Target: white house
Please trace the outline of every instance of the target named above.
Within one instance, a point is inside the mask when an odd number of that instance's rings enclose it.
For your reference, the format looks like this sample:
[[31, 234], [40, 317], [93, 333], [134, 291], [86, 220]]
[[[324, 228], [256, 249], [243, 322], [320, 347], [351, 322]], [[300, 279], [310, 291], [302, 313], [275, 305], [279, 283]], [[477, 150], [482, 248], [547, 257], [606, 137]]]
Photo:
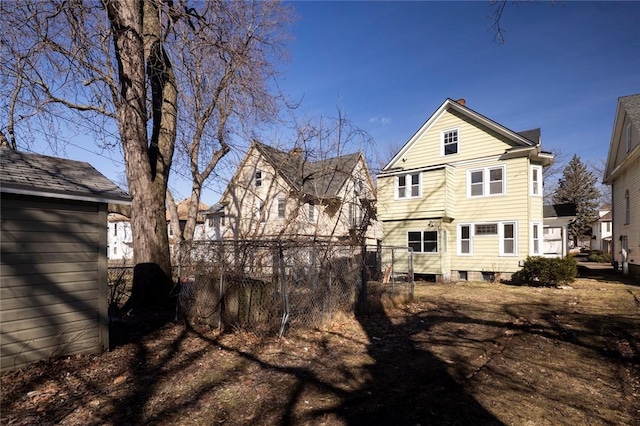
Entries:
[[126, 265], [131, 263], [133, 259], [132, 234], [130, 220], [125, 216], [115, 213], [108, 214], [108, 236], [107, 255], [110, 264]]
[[590, 246], [590, 250], [598, 250], [607, 253], [611, 253], [612, 227], [612, 218], [611, 207], [607, 204], [602, 207], [599, 211], [599, 218], [592, 226], [592, 236]]

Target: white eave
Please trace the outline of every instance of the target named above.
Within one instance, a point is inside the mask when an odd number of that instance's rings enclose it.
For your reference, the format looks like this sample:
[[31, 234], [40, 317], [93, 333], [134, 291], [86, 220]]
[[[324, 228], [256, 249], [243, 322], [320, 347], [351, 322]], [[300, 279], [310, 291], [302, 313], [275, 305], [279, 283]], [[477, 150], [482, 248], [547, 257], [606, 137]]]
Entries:
[[440, 117], [447, 109], [452, 109], [489, 128], [499, 134], [511, 140], [523, 145], [524, 148], [539, 146], [535, 143], [527, 139], [515, 132], [476, 112], [466, 107], [461, 105], [448, 97], [444, 102], [421, 127], [383, 169], [385, 171], [395, 168], [391, 166], [398, 162], [413, 145]]

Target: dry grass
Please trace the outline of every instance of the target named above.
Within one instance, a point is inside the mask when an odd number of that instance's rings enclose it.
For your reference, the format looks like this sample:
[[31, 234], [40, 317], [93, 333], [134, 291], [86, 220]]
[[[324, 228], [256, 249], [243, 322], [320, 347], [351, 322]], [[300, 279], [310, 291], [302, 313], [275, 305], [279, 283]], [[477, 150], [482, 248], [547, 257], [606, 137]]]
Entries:
[[[635, 425], [640, 417], [640, 287], [599, 279], [582, 279], [565, 289], [517, 287], [494, 283], [418, 284], [415, 301], [391, 307], [389, 297], [381, 304], [385, 311], [357, 318], [338, 317], [325, 329], [289, 333], [284, 339], [264, 338], [241, 332], [219, 336], [210, 330], [190, 330], [180, 323], [167, 322], [158, 316], [140, 317], [117, 325], [112, 332], [121, 340], [115, 350], [98, 356], [84, 355], [52, 360], [2, 375], [2, 424], [122, 425], [126, 424], [181, 425], [206, 424], [322, 424], [329, 425], [374, 424], [414, 425], [418, 424], [601, 425]], [[143, 337], [130, 331], [139, 319], [150, 329]]]

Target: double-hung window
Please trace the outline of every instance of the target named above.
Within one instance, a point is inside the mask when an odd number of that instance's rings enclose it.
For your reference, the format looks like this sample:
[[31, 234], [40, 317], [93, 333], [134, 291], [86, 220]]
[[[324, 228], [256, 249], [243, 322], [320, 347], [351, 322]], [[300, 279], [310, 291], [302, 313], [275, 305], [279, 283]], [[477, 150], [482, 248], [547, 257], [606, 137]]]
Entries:
[[445, 157], [447, 155], [458, 154], [458, 129], [451, 129], [453, 130], [442, 131], [442, 153]]
[[531, 245], [530, 252], [532, 256], [538, 256], [542, 254], [541, 246], [542, 242], [542, 223], [533, 223], [531, 231]]
[[412, 249], [414, 253], [438, 253], [438, 235], [437, 231], [412, 231], [407, 233], [408, 245]]
[[517, 254], [517, 243], [516, 224], [512, 222], [501, 223], [500, 242], [500, 255], [504, 255], [508, 256]]
[[278, 218], [280, 219], [284, 219], [286, 214], [286, 199], [284, 198], [278, 198]]
[[262, 184], [262, 171], [260, 170], [256, 170], [254, 174], [254, 178], [255, 184], [256, 187], [260, 187]]
[[542, 196], [542, 166], [531, 166], [531, 185], [530, 192], [532, 196]]
[[506, 180], [505, 166], [499, 166], [495, 167], [490, 167], [468, 171], [467, 180], [467, 193], [469, 197], [492, 196], [505, 194]]
[[418, 173], [414, 173], [396, 176], [396, 198], [401, 199], [412, 198], [416, 198], [420, 197], [421, 191], [421, 175], [418, 171]]
[[458, 226], [458, 254], [463, 255], [468, 255], [472, 254], [472, 236], [471, 229], [472, 225], [466, 224], [462, 224]]

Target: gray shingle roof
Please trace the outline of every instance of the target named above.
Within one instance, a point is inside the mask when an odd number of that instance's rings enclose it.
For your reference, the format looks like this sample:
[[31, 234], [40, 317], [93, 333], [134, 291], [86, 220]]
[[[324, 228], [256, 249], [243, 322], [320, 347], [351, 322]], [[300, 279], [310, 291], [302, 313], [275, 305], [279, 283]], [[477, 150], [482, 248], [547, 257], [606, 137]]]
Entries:
[[297, 154], [287, 151], [283, 151], [255, 141], [255, 145], [260, 152], [294, 189], [309, 195], [319, 197], [335, 197], [350, 176], [360, 157], [359, 153], [352, 154], [316, 161], [308, 161], [302, 152]]
[[524, 131], [517, 132], [519, 135], [523, 137], [536, 144], [539, 144], [540, 142], [541, 131], [540, 128], [535, 128], [537, 129], [533, 129]]
[[31, 153], [25, 153], [6, 148], [0, 148], [0, 192], [27, 194], [56, 198], [74, 199], [101, 202], [130, 203], [130, 196], [88, 163]]
[[634, 95], [624, 96], [619, 98], [620, 102], [626, 111], [631, 121], [638, 131], [640, 131], [640, 94], [636, 94]]

